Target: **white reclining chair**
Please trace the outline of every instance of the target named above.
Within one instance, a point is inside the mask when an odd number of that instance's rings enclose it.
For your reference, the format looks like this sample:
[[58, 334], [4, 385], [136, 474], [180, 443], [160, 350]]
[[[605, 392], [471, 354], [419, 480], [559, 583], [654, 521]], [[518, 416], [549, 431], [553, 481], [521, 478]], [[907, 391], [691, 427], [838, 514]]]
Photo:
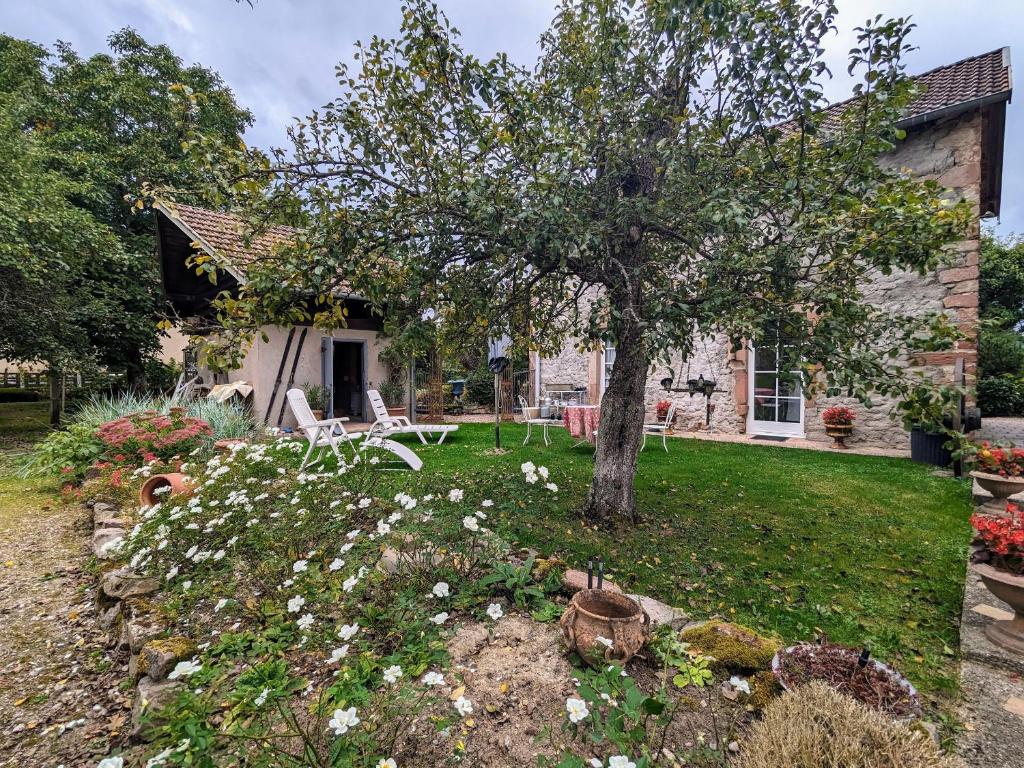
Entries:
[[551, 420], [539, 417], [540, 409], [535, 407], [529, 407], [525, 398], [520, 395], [518, 399], [523, 416], [524, 422], [527, 426], [527, 432], [523, 444], [524, 446], [530, 441], [532, 426], [541, 426], [543, 429], [543, 437], [546, 446], [550, 444], [548, 430]]
[[666, 435], [672, 424], [676, 410], [676, 405], [673, 401], [669, 407], [664, 422], [648, 424], [643, 424], [643, 441], [641, 451], [645, 448], [648, 435], [661, 436], [664, 450], [667, 452], [667, 448]]
[[367, 396], [374, 413], [375, 421], [368, 432], [368, 436], [374, 438], [381, 438], [396, 434], [416, 434], [423, 444], [428, 444], [425, 434], [440, 434], [436, 444], [443, 443], [448, 434], [458, 430], [458, 425], [420, 424], [413, 424], [406, 416], [392, 416], [388, 414], [387, 409], [380, 394], [377, 390], [371, 389], [367, 391]]
[[[340, 445], [345, 442], [355, 455], [355, 440], [365, 436], [362, 432], [348, 433], [344, 426], [347, 417], [320, 420], [316, 420], [302, 390], [294, 387], [286, 392], [286, 398], [292, 412], [296, 419], [298, 429], [308, 441], [309, 447], [300, 468], [308, 467], [313, 452], [319, 448], [319, 454], [315, 463], [322, 461], [324, 450], [329, 447], [341, 461]], [[367, 434], [362, 445], [381, 449], [394, 454], [404, 461], [412, 470], [419, 470], [422, 466], [422, 460], [406, 446], [396, 442]]]

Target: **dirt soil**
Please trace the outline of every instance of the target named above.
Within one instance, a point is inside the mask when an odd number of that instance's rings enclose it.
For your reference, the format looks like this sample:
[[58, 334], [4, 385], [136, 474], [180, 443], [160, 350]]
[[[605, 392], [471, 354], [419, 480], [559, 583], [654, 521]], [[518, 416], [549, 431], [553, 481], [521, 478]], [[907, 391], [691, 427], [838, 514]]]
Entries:
[[85, 571], [90, 517], [80, 506], [63, 506], [54, 495], [55, 488], [15, 477], [9, 454], [0, 453], [0, 724], [0, 767], [34, 768], [38, 766], [91, 767], [108, 752], [109, 742], [128, 726], [131, 699], [117, 687], [125, 675], [125, 661], [109, 655], [94, 620], [93, 577]]

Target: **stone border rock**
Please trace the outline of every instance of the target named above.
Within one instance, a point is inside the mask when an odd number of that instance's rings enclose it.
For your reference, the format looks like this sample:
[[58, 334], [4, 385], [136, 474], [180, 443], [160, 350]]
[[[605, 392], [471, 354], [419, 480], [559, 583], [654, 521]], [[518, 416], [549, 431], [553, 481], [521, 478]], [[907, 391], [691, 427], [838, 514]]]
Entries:
[[[184, 688], [184, 682], [168, 679], [176, 664], [189, 658], [195, 653], [195, 646], [189, 638], [169, 636], [169, 630], [151, 608], [150, 601], [159, 591], [161, 585], [158, 579], [141, 575], [128, 566], [103, 570], [98, 576], [97, 609], [99, 627], [106, 633], [109, 645], [129, 653], [129, 676], [137, 689], [132, 714], [131, 739], [138, 741], [147, 741], [151, 734], [143, 722], [143, 715], [164, 708]], [[121, 511], [107, 502], [86, 503], [93, 517], [92, 551], [99, 561], [112, 561], [118, 544], [123, 541], [128, 522]]]

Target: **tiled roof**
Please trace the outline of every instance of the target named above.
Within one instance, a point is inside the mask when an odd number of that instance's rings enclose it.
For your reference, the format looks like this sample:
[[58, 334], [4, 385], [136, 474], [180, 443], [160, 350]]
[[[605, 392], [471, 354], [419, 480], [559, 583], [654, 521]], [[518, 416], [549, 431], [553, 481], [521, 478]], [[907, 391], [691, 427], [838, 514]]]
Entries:
[[[1010, 99], [1012, 87], [1012, 79], [1009, 48], [1005, 47], [936, 68], [911, 78], [920, 88], [921, 92], [907, 107], [900, 123], [905, 124], [919, 123], [946, 109]], [[858, 97], [854, 97], [827, 107], [824, 128], [833, 127], [841, 115]]]
[[274, 225], [247, 241], [250, 230], [247, 224], [240, 218], [232, 214], [176, 203], [159, 203], [158, 208], [205, 248], [223, 258], [237, 271], [256, 258], [271, 255], [275, 246], [294, 240], [298, 231], [291, 227]]

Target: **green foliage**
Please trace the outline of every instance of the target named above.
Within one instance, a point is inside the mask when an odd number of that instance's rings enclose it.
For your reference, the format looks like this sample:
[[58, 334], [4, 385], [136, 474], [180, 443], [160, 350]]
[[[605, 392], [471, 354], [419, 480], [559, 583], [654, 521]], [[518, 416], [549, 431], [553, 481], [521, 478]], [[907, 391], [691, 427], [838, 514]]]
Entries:
[[27, 402], [39, 402], [42, 398], [42, 394], [35, 390], [16, 387], [0, 387], [0, 403]]
[[1024, 339], [1015, 329], [984, 326], [979, 335], [979, 353], [978, 357], [979, 375], [983, 378], [997, 377], [1024, 373]]
[[978, 404], [984, 415], [993, 416], [1024, 416], [1024, 376], [1018, 375], [1004, 375], [997, 377], [988, 377], [980, 379], [977, 384], [977, 392]]
[[984, 320], [998, 320], [1003, 328], [1013, 328], [1024, 321], [1024, 237], [1014, 236], [1003, 238], [987, 235], [982, 238], [980, 262], [980, 282], [979, 315]]
[[535, 583], [532, 575], [535, 558], [531, 557], [525, 562], [519, 566], [503, 561], [496, 561], [491, 564], [491, 571], [480, 579], [480, 585], [486, 588], [495, 588], [501, 593], [512, 598], [516, 606], [523, 610], [545, 598], [545, 590]]
[[82, 59], [64, 42], [53, 53], [30, 42], [0, 36], [0, 289], [5, 310], [0, 320], [0, 358], [41, 361], [60, 369], [92, 361], [127, 373], [132, 383], [142, 380], [144, 365], [158, 347], [156, 322], [164, 312], [164, 299], [154, 258], [154, 215], [128, 199], [147, 181], [199, 186], [200, 168], [181, 148], [183, 127], [235, 143], [252, 116], [235, 105], [233, 95], [216, 74], [199, 66], [186, 66], [165, 46], [151, 46], [135, 32], [127, 28], [109, 37], [110, 53]]
[[79, 479], [84, 476], [86, 470], [103, 454], [105, 447], [97, 436], [95, 426], [85, 423], [72, 423], [64, 429], [52, 432], [42, 441], [36, 444], [30, 457], [22, 469], [25, 474], [65, 476], [69, 479]]
[[302, 387], [308, 403], [311, 409], [326, 411], [326, 391], [321, 385], [305, 383]]

